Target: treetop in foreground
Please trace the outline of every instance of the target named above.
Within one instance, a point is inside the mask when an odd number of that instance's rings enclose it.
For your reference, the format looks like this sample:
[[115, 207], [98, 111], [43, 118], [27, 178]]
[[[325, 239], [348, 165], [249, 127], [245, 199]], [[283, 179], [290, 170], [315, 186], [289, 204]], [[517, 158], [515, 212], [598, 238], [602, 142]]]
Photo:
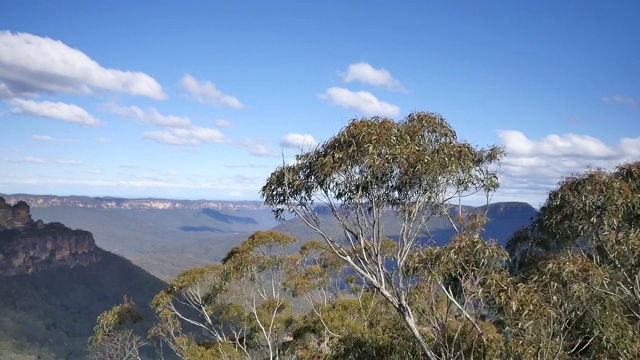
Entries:
[[[428, 358], [436, 357], [417, 326], [408, 297], [412, 288], [418, 283], [408, 263], [412, 254], [419, 250], [418, 238], [430, 234], [426, 223], [434, 215], [446, 216], [457, 231], [460, 223], [450, 210], [450, 202], [478, 193], [486, 194], [487, 200], [499, 185], [495, 166], [505, 154], [500, 147], [477, 148], [458, 138], [452, 127], [439, 114], [415, 111], [400, 121], [379, 117], [354, 119], [336, 135], [315, 149], [298, 156], [294, 164], [281, 166], [271, 174], [261, 192], [266, 204], [274, 207], [275, 216], [280, 219], [290, 211], [299, 217], [322, 238], [335, 254], [370, 286], [378, 291], [400, 315]], [[382, 213], [391, 208], [402, 225], [397, 242], [390, 251], [382, 226]], [[326, 230], [318, 213], [318, 204], [327, 207], [340, 225], [343, 235], [337, 237]]]

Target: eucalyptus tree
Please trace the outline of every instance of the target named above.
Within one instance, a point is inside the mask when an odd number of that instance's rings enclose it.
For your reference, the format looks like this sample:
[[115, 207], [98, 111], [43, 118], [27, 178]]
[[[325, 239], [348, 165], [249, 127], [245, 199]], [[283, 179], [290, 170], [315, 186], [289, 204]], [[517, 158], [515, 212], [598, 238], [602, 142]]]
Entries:
[[293, 237], [276, 231], [257, 231], [236, 247], [230, 250], [221, 263], [190, 269], [183, 272], [162, 292], [155, 297], [151, 304], [158, 316], [158, 320], [150, 335], [159, 338], [171, 348], [182, 359], [245, 359], [258, 358], [279, 359], [283, 353], [282, 345], [290, 336], [290, 328], [294, 323], [291, 311], [291, 295], [285, 283], [289, 278], [288, 274], [297, 262], [298, 257], [284, 250], [296, 241]]
[[[401, 121], [378, 117], [354, 119], [336, 135], [316, 148], [298, 156], [295, 163], [281, 166], [271, 174], [260, 192], [266, 204], [273, 207], [276, 218], [283, 219], [286, 213], [292, 212], [319, 235], [335, 254], [371, 287], [377, 290], [399, 314], [428, 358], [435, 359], [435, 354], [418, 328], [408, 296], [416, 281], [407, 271], [409, 258], [420, 248], [419, 237], [429, 233], [427, 222], [432, 216], [445, 216], [457, 230], [457, 223], [450, 207], [451, 202], [476, 193], [486, 194], [487, 198], [499, 187], [495, 166], [503, 156], [503, 150], [496, 146], [477, 148], [466, 142], [458, 139], [456, 133], [443, 117], [435, 113], [414, 112]], [[382, 227], [383, 213], [393, 211], [401, 223], [401, 229], [394, 252], [386, 252], [384, 231]], [[335, 237], [323, 227], [318, 207], [326, 207], [341, 226], [342, 236]]]
[[249, 328], [243, 308], [228, 300], [227, 293], [230, 281], [229, 276], [220, 264], [213, 264], [183, 271], [171, 282], [167, 288], [155, 296], [150, 305], [157, 314], [157, 321], [148, 333], [151, 338], [159, 339], [161, 343], [166, 344], [180, 359], [220, 359], [249, 357], [246, 338], [249, 333]]
[[555, 320], [555, 325], [538, 326], [534, 332], [540, 334], [546, 327], [547, 339], [555, 338], [557, 351], [566, 355], [600, 358], [640, 358], [640, 252], [640, 162], [622, 164], [612, 171], [593, 169], [565, 178], [555, 190], [551, 191], [535, 222], [512, 237], [507, 244], [513, 263], [514, 274], [518, 276], [520, 289], [533, 286], [537, 291], [529, 299], [538, 298], [537, 310], [548, 308], [547, 318]]
[[293, 236], [276, 231], [269, 231], [258, 231], [254, 233], [240, 245], [230, 250], [226, 257], [222, 260], [222, 264], [227, 268], [233, 281], [233, 292], [237, 299], [236, 303], [243, 304], [247, 313], [254, 346], [264, 358], [273, 359], [280, 359], [284, 352], [282, 344], [291, 337], [291, 327], [295, 324], [291, 306], [291, 292], [287, 285], [288, 276], [299, 264], [299, 257], [286, 248], [297, 241]]
[[137, 334], [132, 327], [133, 324], [142, 321], [142, 314], [133, 302], [126, 295], [122, 304], [118, 304], [106, 311], [100, 314], [93, 329], [94, 335], [90, 337], [87, 349], [88, 353], [87, 358], [90, 360], [140, 360], [140, 349], [149, 344]]

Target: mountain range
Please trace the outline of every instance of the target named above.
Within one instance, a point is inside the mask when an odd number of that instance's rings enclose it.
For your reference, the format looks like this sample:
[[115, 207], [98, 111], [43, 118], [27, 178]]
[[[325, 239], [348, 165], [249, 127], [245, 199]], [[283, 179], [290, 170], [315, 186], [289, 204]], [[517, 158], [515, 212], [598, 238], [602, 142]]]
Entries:
[[[138, 303], [149, 320], [155, 318], [147, 304], [167, 284], [158, 278], [168, 280], [184, 269], [220, 261], [230, 249], [258, 230], [276, 229], [296, 236], [301, 242], [317, 238], [300, 219], [294, 218], [278, 224], [269, 209], [258, 202], [198, 201], [160, 199], [132, 199], [0, 194], [0, 359], [84, 359], [87, 340], [98, 315], [121, 301], [125, 295]], [[485, 226], [484, 235], [503, 244], [515, 230], [530, 223], [537, 213], [528, 203], [493, 203], [487, 207], [462, 207], [463, 212], [484, 211], [490, 220]], [[433, 218], [429, 222], [432, 237], [424, 241], [432, 241], [439, 245], [445, 244], [454, 232], [450, 224], [443, 218]], [[391, 238], [398, 235], [399, 225], [392, 211], [386, 211], [383, 219], [385, 232]], [[341, 233], [330, 213], [320, 211], [325, 228], [337, 235]]]
[[[257, 230], [275, 229], [292, 234], [301, 240], [317, 238], [299, 219], [293, 218], [282, 223], [276, 222], [269, 208], [257, 201], [230, 201], [147, 199], [128, 199], [104, 197], [29, 195], [25, 194], [3, 195], [9, 202], [25, 201], [31, 204], [34, 216], [48, 222], [61, 222], [72, 228], [90, 230], [98, 246], [125, 257], [161, 279], [169, 280], [183, 270], [220, 261], [229, 250]], [[491, 203], [488, 208], [463, 206], [464, 211], [487, 211], [489, 220], [485, 227], [484, 235], [504, 244], [512, 233], [520, 227], [528, 225], [537, 212], [530, 204], [516, 202]], [[433, 218], [429, 223], [434, 242], [440, 245], [445, 244], [454, 232], [451, 226], [444, 218]], [[398, 223], [392, 212], [388, 211], [384, 219], [384, 230], [391, 239], [399, 233]], [[328, 215], [325, 222], [330, 231], [339, 232], [337, 226]]]

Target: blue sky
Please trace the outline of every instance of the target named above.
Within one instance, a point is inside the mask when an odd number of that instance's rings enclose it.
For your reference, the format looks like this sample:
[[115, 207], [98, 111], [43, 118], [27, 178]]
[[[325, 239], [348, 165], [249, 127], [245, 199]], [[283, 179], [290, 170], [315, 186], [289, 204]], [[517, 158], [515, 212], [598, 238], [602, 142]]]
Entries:
[[622, 162], [640, 160], [640, 20], [640, 4], [636, 1], [422, 1], [418, 2], [346, 1], [307, 2], [303, 1], [244, 2], [18, 1], [4, 0], [0, 2], [0, 175], [0, 193], [19, 193], [195, 199], [257, 200], [259, 189], [273, 169], [300, 151], [329, 138], [355, 117], [379, 115], [400, 119], [414, 110], [440, 112], [456, 130], [460, 138], [481, 146], [496, 144], [504, 146], [509, 154], [501, 166], [502, 188], [493, 201], [516, 200], [540, 206], [547, 192], [563, 177], [591, 166], [610, 168]]

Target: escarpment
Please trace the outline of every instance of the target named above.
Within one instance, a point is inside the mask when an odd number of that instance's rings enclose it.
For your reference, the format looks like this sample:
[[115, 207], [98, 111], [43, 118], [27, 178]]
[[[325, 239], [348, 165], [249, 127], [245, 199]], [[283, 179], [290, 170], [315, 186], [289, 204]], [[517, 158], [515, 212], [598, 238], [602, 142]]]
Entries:
[[13, 205], [8, 204], [4, 198], [0, 197], [0, 276], [9, 276], [21, 274], [29, 274], [53, 268], [72, 268], [78, 266], [86, 266], [99, 260], [100, 253], [90, 232], [81, 230], [72, 230], [59, 223], [52, 223], [46, 224], [40, 220], [34, 221], [31, 217], [29, 205], [22, 200]]

